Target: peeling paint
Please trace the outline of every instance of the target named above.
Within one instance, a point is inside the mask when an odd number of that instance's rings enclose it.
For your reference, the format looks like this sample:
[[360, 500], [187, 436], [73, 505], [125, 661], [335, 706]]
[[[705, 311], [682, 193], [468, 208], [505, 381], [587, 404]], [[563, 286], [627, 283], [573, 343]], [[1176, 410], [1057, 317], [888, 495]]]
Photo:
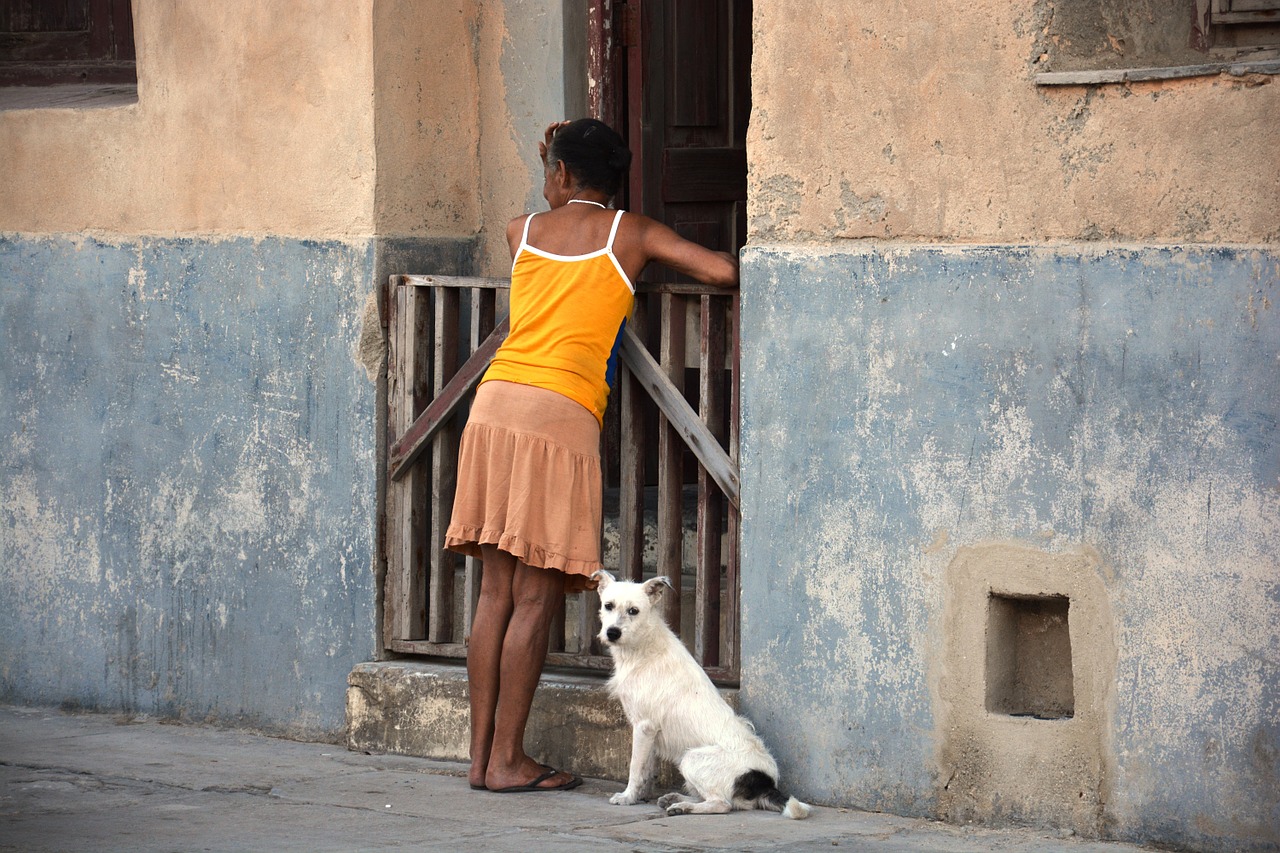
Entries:
[[342, 682], [352, 665], [373, 655], [374, 391], [354, 358], [360, 309], [372, 270], [372, 247], [283, 240], [146, 240], [120, 244], [0, 237], [0, 337], [11, 344], [0, 370], [0, 397], [17, 402], [0, 413], [0, 569], [0, 697], [27, 704], [62, 703], [250, 725], [302, 735], [332, 737], [342, 726]]
[[[853, 252], [839, 247], [758, 246], [745, 252], [743, 298], [743, 705], [776, 751], [783, 772], [815, 801], [958, 819], [1043, 821], [1134, 841], [1263, 849], [1277, 841], [1274, 744], [1280, 741], [1279, 584], [1280, 446], [1276, 442], [1280, 334], [1273, 309], [1252, 310], [1280, 288], [1280, 256], [1264, 248], [897, 247]], [[956, 556], [987, 542], [1043, 556], [1046, 564], [1083, 549], [1097, 555], [1094, 587], [1074, 587], [1115, 641], [1095, 728], [1064, 761], [1088, 795], [1079, 811], [1051, 787], [1039, 802], [999, 794], [1005, 775], [974, 785], [991, 766], [977, 749], [943, 750], [965, 726], [987, 719], [971, 693], [938, 687], [928, 673], [957, 672], [955, 638], [978, 627], [971, 617], [944, 619], [957, 593], [947, 580]]]

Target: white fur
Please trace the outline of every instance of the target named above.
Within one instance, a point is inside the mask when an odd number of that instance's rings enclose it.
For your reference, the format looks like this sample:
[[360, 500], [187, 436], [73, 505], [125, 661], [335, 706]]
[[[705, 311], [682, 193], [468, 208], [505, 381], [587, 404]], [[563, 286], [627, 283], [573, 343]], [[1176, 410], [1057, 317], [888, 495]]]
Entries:
[[[670, 586], [667, 578], [655, 578], [642, 584], [617, 581], [608, 572], [596, 572], [601, 600], [601, 641], [607, 645], [615, 662], [609, 688], [622, 705], [634, 730], [628, 787], [610, 798], [611, 804], [628, 805], [647, 800], [658, 757], [677, 763], [691, 797], [674, 793], [663, 796], [657, 803], [670, 815], [693, 813], [726, 813], [734, 809], [773, 808], [764, 796], [750, 801], [733, 797], [736, 780], [753, 769], [769, 776], [776, 786], [778, 767], [749, 722], [734, 713], [681, 642], [666, 625], [660, 604], [663, 587]], [[811, 808], [792, 796], [781, 811], [787, 818], [800, 819], [808, 816]]]

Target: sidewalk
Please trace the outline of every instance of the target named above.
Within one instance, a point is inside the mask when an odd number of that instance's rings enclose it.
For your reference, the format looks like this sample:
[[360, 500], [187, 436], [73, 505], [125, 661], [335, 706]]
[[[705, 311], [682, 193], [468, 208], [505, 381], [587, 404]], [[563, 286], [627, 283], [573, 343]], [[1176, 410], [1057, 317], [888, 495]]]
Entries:
[[0, 851], [339, 851], [376, 850], [623, 853], [627, 851], [916, 851], [983, 851], [1095, 853], [1141, 850], [1133, 845], [1087, 842], [1034, 831], [988, 831], [844, 809], [818, 808], [809, 820], [795, 822], [764, 812], [667, 818], [653, 806], [617, 807], [606, 801], [621, 785], [591, 779], [576, 791], [541, 794], [499, 795], [469, 790], [463, 764], [351, 753], [339, 746], [300, 743], [211, 728], [0, 706]]

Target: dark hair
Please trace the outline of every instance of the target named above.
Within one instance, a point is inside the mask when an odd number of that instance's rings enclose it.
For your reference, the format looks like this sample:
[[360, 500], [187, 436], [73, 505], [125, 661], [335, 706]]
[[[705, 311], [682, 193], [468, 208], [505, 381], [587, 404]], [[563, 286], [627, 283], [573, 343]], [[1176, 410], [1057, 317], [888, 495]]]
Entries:
[[547, 156], [548, 166], [562, 161], [577, 184], [585, 188], [597, 189], [611, 196], [616, 195], [630, 166], [632, 155], [619, 134], [607, 125], [595, 119], [579, 119], [560, 129], [554, 134]]

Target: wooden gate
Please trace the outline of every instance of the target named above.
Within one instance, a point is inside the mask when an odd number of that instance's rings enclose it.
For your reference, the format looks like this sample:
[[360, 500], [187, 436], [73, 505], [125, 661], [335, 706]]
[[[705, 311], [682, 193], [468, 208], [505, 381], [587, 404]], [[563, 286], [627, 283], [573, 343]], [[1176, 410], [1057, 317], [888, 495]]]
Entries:
[[[602, 467], [606, 479], [604, 565], [619, 578], [634, 580], [665, 574], [677, 589], [666, 596], [668, 620], [715, 681], [732, 684], [738, 678], [738, 379], [737, 292], [696, 284], [639, 284], [635, 313], [623, 339], [621, 373], [609, 405], [602, 437]], [[481, 562], [442, 549], [455, 489], [458, 444], [469, 398], [507, 330], [506, 321], [495, 322], [509, 279], [393, 275], [384, 292], [382, 317], [389, 339], [387, 374], [388, 473], [383, 539], [387, 570], [383, 586], [384, 646], [390, 652], [464, 658], [482, 572]], [[608, 669], [611, 662], [598, 643], [598, 597], [589, 592], [567, 596], [553, 628], [548, 657], [549, 664], [592, 670]]]

